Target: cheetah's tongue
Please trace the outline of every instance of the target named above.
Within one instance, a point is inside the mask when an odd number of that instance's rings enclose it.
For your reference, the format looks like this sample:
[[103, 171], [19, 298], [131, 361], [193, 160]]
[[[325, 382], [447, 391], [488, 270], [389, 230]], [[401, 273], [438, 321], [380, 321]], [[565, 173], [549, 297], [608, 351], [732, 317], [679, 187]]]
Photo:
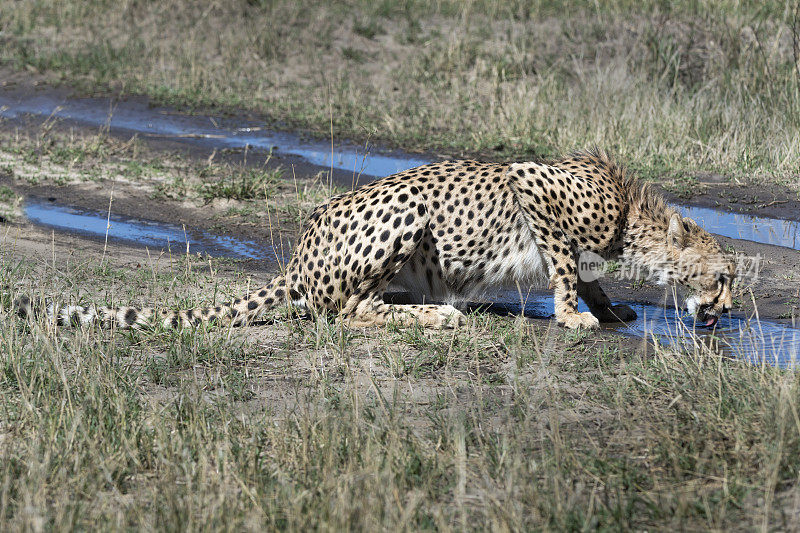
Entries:
[[710, 316], [704, 324], [708, 327], [712, 327], [717, 323], [718, 319], [718, 317], [714, 316]]

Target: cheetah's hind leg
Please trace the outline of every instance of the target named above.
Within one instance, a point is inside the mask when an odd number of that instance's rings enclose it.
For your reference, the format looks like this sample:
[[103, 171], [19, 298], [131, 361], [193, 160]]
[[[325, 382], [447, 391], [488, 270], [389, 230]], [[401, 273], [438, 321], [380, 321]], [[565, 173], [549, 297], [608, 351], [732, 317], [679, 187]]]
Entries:
[[424, 327], [441, 328], [453, 328], [466, 324], [466, 318], [463, 313], [451, 305], [409, 304], [386, 304], [379, 294], [359, 300], [354, 306], [349, 306], [352, 310], [344, 310], [340, 318], [349, 326], [357, 328], [373, 326], [382, 326], [390, 322], [403, 326], [410, 326], [418, 324]]

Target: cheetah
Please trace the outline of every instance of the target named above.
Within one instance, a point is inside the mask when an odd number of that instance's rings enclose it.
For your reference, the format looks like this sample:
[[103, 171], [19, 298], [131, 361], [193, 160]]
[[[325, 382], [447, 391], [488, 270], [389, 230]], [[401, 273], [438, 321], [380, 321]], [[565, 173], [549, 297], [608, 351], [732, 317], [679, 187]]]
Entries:
[[[285, 271], [264, 286], [226, 305], [177, 311], [120, 307], [50, 306], [48, 315], [60, 323], [89, 323], [97, 321], [125, 328], [161, 324], [167, 327], [193, 326], [209, 321], [231, 325], [246, 325], [266, 310], [281, 303], [292, 303], [316, 313], [333, 312], [350, 327], [380, 326], [392, 321], [402, 326], [416, 323], [428, 327], [455, 327], [465, 322], [464, 314], [451, 304], [494, 287], [527, 287], [548, 285], [554, 292], [555, 320], [567, 328], [597, 328], [601, 322], [634, 320], [636, 313], [625, 305], [613, 305], [597, 281], [584, 281], [578, 274], [578, 255], [587, 251], [608, 259], [617, 259], [651, 271], [660, 283], [687, 285], [694, 293], [686, 303], [698, 320], [710, 326], [732, 306], [733, 261], [710, 234], [668, 206], [664, 200], [613, 161], [606, 153], [594, 149], [547, 162], [491, 163], [466, 160], [433, 163], [394, 174], [332, 198], [312, 211]], [[403, 305], [384, 302], [384, 293], [391, 282], [406, 288], [421, 304]], [[21, 315], [34, 313], [29, 298], [18, 303]], [[585, 302], [591, 312], [578, 312], [578, 297]]]

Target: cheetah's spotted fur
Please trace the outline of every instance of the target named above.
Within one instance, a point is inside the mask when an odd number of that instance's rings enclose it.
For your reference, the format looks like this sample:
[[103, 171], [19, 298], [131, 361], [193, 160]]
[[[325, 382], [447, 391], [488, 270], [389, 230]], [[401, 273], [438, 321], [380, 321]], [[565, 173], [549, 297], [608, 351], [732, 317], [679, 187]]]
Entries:
[[[416, 321], [425, 326], [454, 326], [464, 321], [464, 315], [451, 305], [391, 305], [382, 299], [389, 282], [401, 284], [423, 301], [447, 301], [452, 297], [472, 295], [492, 286], [527, 286], [549, 284], [555, 291], [555, 319], [568, 328], [597, 328], [599, 321], [629, 320], [636, 316], [627, 306], [613, 306], [597, 282], [584, 283], [577, 276], [577, 255], [587, 250], [606, 258], [620, 257], [658, 272], [662, 281], [682, 283], [696, 289], [695, 309], [711, 320], [730, 307], [733, 264], [710, 235], [688, 219], [683, 219], [600, 151], [590, 151], [550, 162], [488, 163], [473, 161], [447, 161], [414, 168], [376, 181], [331, 199], [313, 210], [285, 272], [257, 291], [224, 306], [178, 311], [77, 306], [49, 311], [63, 322], [113, 322], [122, 327], [137, 327], [158, 321], [167, 326], [192, 325], [211, 320], [242, 325], [278, 303], [291, 300], [314, 311], [333, 311], [353, 327], [380, 325], [393, 320], [405, 325]], [[579, 296], [586, 302], [592, 313], [576, 310]], [[22, 313], [32, 313], [30, 302], [21, 302]]]

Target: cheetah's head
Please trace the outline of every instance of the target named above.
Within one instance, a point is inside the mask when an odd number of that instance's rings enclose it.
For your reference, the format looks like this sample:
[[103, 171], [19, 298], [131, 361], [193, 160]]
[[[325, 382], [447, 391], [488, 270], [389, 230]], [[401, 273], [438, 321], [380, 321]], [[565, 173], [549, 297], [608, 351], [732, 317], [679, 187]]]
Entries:
[[668, 253], [672, 260], [672, 280], [692, 289], [692, 294], [686, 299], [686, 306], [689, 312], [695, 316], [697, 321], [712, 328], [723, 313], [730, 310], [733, 304], [732, 286], [736, 271], [733, 255], [725, 252], [715, 238], [692, 220], [675, 213], [670, 220], [667, 235]]

